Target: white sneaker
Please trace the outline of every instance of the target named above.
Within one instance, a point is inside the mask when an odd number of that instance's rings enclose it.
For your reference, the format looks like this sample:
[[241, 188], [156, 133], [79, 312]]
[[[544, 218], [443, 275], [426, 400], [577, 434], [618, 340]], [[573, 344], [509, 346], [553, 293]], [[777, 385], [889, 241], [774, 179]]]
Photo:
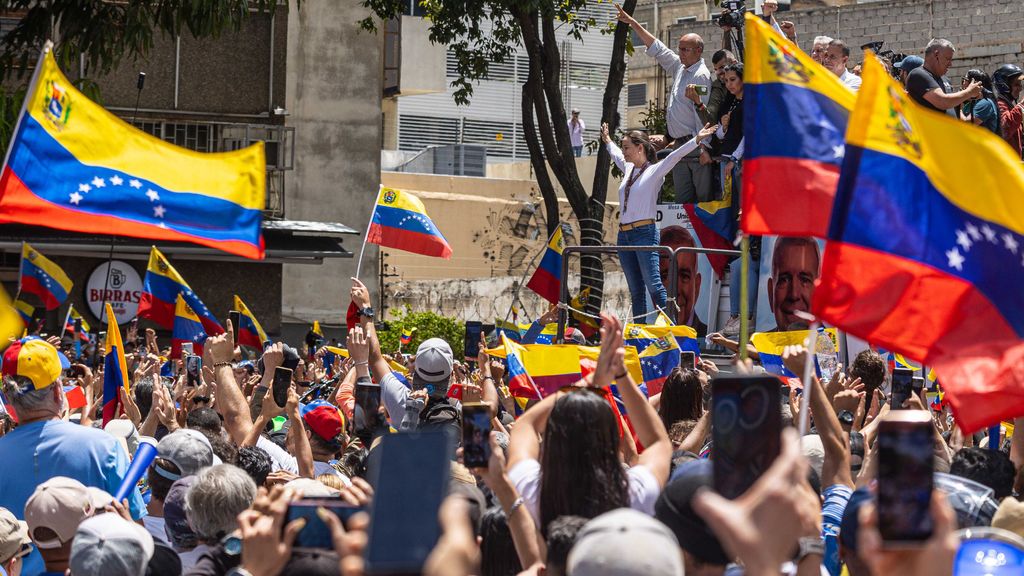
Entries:
[[740, 331], [740, 318], [737, 316], [729, 319], [725, 325], [722, 330], [723, 335], [730, 336], [734, 336], [739, 335]]

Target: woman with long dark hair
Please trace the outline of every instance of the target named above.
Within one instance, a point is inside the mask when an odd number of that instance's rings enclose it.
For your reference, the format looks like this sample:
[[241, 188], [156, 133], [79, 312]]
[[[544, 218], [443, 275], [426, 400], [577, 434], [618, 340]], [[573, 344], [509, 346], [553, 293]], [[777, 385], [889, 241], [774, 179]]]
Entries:
[[[623, 136], [621, 150], [610, 138], [607, 124], [602, 124], [601, 136], [615, 164], [625, 175], [619, 188], [620, 223], [617, 244], [621, 246], [658, 246], [658, 234], [655, 224], [657, 202], [665, 177], [677, 163], [698, 147], [700, 142], [714, 134], [717, 126], [706, 125], [693, 139], [678, 147], [662, 160], [657, 160], [654, 147], [645, 133], [637, 130], [630, 131]], [[648, 313], [646, 299], [649, 292], [655, 307], [664, 310], [668, 299], [667, 292], [661, 280], [658, 253], [620, 251], [619, 257], [631, 297], [633, 319], [639, 319]]]
[[703, 388], [698, 371], [677, 367], [672, 369], [665, 381], [660, 397], [659, 414], [662, 423], [666, 430], [671, 430], [672, 425], [679, 421], [690, 420], [699, 420], [704, 411], [703, 398]]
[[982, 94], [977, 98], [966, 101], [962, 106], [962, 119], [971, 123], [982, 126], [996, 134], [1000, 134], [999, 123], [999, 115], [991, 78], [981, 70], [971, 68], [962, 79], [962, 87], [966, 89], [973, 80], [982, 84]]
[[[657, 414], [633, 382], [625, 368], [622, 327], [616, 318], [602, 314], [601, 350], [593, 377], [593, 386], [574, 387], [550, 396], [528, 409], [512, 428], [508, 456], [508, 475], [543, 534], [551, 521], [561, 516], [573, 515], [591, 518], [616, 508], [628, 506], [653, 515], [653, 505], [668, 477], [672, 446]], [[618, 455], [623, 431], [613, 409], [607, 387], [615, 380], [639, 441], [645, 448], [635, 466], [627, 469]]]

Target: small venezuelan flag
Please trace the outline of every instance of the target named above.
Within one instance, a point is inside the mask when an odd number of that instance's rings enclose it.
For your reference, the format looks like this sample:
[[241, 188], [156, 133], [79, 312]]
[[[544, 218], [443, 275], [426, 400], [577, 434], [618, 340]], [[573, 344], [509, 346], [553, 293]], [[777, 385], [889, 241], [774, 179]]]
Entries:
[[22, 255], [20, 269], [20, 291], [26, 293], [33, 294], [40, 298], [48, 310], [52, 310], [58, 307], [67, 299], [73, 283], [63, 270], [55, 263], [44, 256], [25, 242], [23, 244]]
[[14, 301], [12, 305], [18, 313], [26, 328], [31, 325], [33, 316], [35, 312], [35, 308], [29, 304], [19, 299]]
[[188, 305], [180, 293], [176, 301], [176, 305], [174, 325], [172, 332], [172, 340], [171, 359], [182, 358], [182, 344], [186, 342], [192, 342], [194, 354], [202, 356], [203, 352], [203, 346], [207, 338], [207, 335], [198, 316]]
[[367, 235], [367, 242], [428, 256], [450, 259], [452, 250], [447, 241], [428, 215], [422, 201], [408, 192], [390, 188], [381, 187], [376, 203]]
[[147, 318], [165, 328], [173, 329], [177, 297], [180, 293], [185, 301], [198, 316], [207, 334], [219, 334], [225, 331], [210, 311], [161, 252], [155, 246], [152, 247], [138, 312], [140, 317]]
[[[124, 388], [127, 393], [129, 382], [121, 335], [116, 322], [111, 322], [108, 326], [106, 341], [104, 347], [105, 357], [104, 361], [102, 422], [104, 426], [112, 419], [116, 418], [120, 404], [119, 389]], [[116, 318], [109, 301], [106, 305], [106, 317], [112, 319]]]
[[561, 289], [562, 255], [565, 245], [563, 228], [560, 224], [552, 234], [548, 242], [540, 263], [526, 286], [549, 302], [555, 303], [559, 301]]
[[233, 310], [238, 311], [239, 315], [240, 326], [235, 326], [234, 329], [237, 335], [237, 340], [239, 345], [247, 346], [261, 351], [265, 342], [269, 341], [267, 335], [254, 315], [238, 295], [234, 295], [233, 305]]
[[413, 334], [417, 329], [416, 327], [409, 328], [403, 329], [400, 339], [402, 345], [407, 345], [411, 343]]

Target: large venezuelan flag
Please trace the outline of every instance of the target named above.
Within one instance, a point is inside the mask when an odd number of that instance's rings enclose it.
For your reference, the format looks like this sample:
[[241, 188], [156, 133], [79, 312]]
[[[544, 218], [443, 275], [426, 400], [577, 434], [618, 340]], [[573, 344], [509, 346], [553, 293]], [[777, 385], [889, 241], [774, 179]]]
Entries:
[[161, 252], [154, 246], [151, 251], [138, 311], [139, 316], [150, 319], [164, 328], [173, 329], [175, 318], [175, 307], [178, 294], [182, 294], [185, 301], [198, 316], [207, 334], [217, 335], [225, 331], [215, 317]]
[[264, 251], [260, 228], [266, 193], [264, 148], [261, 142], [237, 151], [206, 154], [183, 149], [137, 130], [83, 95], [60, 71], [51, 52], [46, 51], [39, 61], [0, 181], [0, 222], [14, 222], [88, 233], [121, 235], [160, 240], [192, 242], [250, 258], [262, 258]]
[[[506, 361], [510, 394], [513, 398], [525, 400], [542, 400], [543, 395], [525, 368], [522, 357], [526, 349], [521, 345], [514, 342], [502, 332], [501, 339]], [[525, 404], [519, 406], [525, 409]]]
[[258, 321], [238, 295], [234, 295], [234, 304], [233, 309], [239, 312], [240, 316], [240, 326], [235, 326], [234, 329], [236, 331], [238, 344], [261, 350], [265, 342], [269, 340], [267, 335]]
[[380, 187], [366, 240], [367, 242], [424, 255], [449, 259], [452, 253], [451, 248], [444, 237], [428, 215], [422, 202], [415, 196], [408, 192], [390, 188]]
[[850, 118], [842, 176], [839, 183], [822, 270], [813, 305], [813, 313], [856, 336], [934, 366], [961, 428], [969, 432], [1024, 413], [1024, 301], [1019, 292], [1024, 280], [1024, 169], [1018, 156], [995, 134], [916, 106], [874, 57], [867, 57], [858, 102]]
[[549, 302], [556, 303], [560, 300], [561, 286], [561, 278], [563, 259], [563, 253], [565, 245], [563, 227], [559, 225], [549, 239], [540, 263], [526, 286]]
[[177, 359], [182, 357], [182, 343], [192, 342], [194, 355], [203, 355], [203, 346], [206, 340], [207, 336], [199, 317], [184, 300], [183, 295], [179, 293], [176, 302], [174, 323], [172, 333], [172, 345], [170, 358]]
[[[116, 418], [120, 404], [119, 389], [123, 387], [126, 392], [130, 392], [127, 365], [124, 354], [124, 349], [119, 328], [115, 322], [111, 322], [108, 326], [106, 341], [104, 347], [105, 357], [104, 362], [102, 423], [104, 427], [112, 419]], [[106, 318], [116, 318], [109, 301], [106, 305]]]
[[57, 264], [50, 260], [26, 243], [23, 243], [23, 247], [20, 268], [20, 291], [36, 295], [45, 305], [47, 310], [53, 310], [66, 300], [73, 284], [69, 277]]
[[844, 154], [844, 135], [856, 95], [842, 84], [834, 74], [815, 62], [795, 45], [778, 34], [757, 16], [747, 14], [744, 81], [744, 134], [745, 142], [741, 228], [748, 234], [764, 234], [824, 237], [827, 232], [832, 204]]
[[[810, 330], [799, 330], [795, 331], [754, 333], [749, 340], [758, 352], [759, 360], [765, 371], [769, 373], [792, 378], [798, 378], [803, 376], [794, 374], [786, 368], [783, 362], [783, 353], [786, 346], [795, 345], [804, 345], [810, 334]], [[819, 339], [827, 336], [832, 341], [831, 348], [835, 349], [838, 337], [837, 329], [833, 328], [823, 329], [819, 334]], [[820, 377], [822, 372], [816, 358], [816, 373]]]

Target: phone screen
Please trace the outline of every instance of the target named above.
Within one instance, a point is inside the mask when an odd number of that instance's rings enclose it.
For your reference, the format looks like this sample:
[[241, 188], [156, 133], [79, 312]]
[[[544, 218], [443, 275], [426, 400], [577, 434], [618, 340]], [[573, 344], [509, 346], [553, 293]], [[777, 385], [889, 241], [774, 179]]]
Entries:
[[930, 503], [933, 486], [933, 450], [934, 434], [929, 414], [922, 411], [902, 411], [880, 422], [878, 436], [879, 447], [878, 490], [878, 527], [885, 544], [908, 544], [919, 543], [929, 538], [933, 530]]
[[[439, 538], [438, 510], [446, 494], [450, 471], [450, 438], [444, 431], [387, 434], [382, 437], [379, 460], [371, 467], [370, 476], [374, 491], [366, 554], [366, 570], [369, 575], [394, 574], [420, 574], [425, 561]], [[415, 490], [410, 490], [409, 480], [415, 477]]]
[[190, 387], [198, 386], [202, 383], [201, 379], [202, 361], [202, 357], [195, 355], [185, 356], [185, 365], [187, 384]]
[[489, 438], [492, 427], [490, 411], [488, 405], [481, 403], [463, 404], [462, 417], [462, 430], [463, 464], [469, 468], [483, 468], [488, 466], [491, 453]]
[[479, 353], [480, 336], [482, 331], [482, 323], [477, 321], [467, 321], [465, 327], [465, 339], [464, 343], [465, 357], [465, 361], [475, 361]]
[[904, 404], [909, 398], [912, 393], [912, 387], [913, 371], [907, 368], [894, 368], [892, 376], [892, 384], [891, 409], [902, 409]]
[[233, 310], [229, 312], [229, 319], [233, 327], [234, 335], [234, 343], [237, 347], [238, 341], [238, 336], [240, 329], [240, 320], [241, 316], [239, 311]]
[[736, 498], [748, 489], [773, 462], [780, 452], [781, 438], [781, 410], [780, 381], [772, 375], [753, 376], [722, 376], [712, 379], [712, 404], [713, 466], [714, 486], [717, 492], [728, 499]]
[[357, 383], [355, 390], [355, 400], [356, 406], [360, 408], [362, 417], [360, 419], [358, 411], [354, 420], [357, 435], [371, 433], [377, 428], [376, 424], [380, 418], [378, 417], [381, 398], [381, 385]]
[[192, 355], [194, 352], [194, 347], [192, 342], [183, 342], [181, 345], [181, 354], [183, 358], [186, 355]]
[[275, 369], [272, 386], [274, 402], [280, 407], [284, 407], [287, 403], [289, 384], [290, 386], [293, 370], [280, 366]]
[[696, 357], [695, 353], [691, 351], [682, 351], [680, 354], [680, 367], [686, 369], [697, 369]]
[[290, 521], [300, 518], [306, 518], [306, 524], [298, 534], [294, 543], [294, 547], [300, 549], [310, 549], [333, 550], [334, 546], [330, 527], [321, 520], [317, 513], [317, 509], [321, 507], [325, 508], [337, 515], [344, 525], [352, 515], [363, 509], [344, 502], [340, 497], [320, 497], [316, 498], [305, 498], [291, 502], [288, 507], [286, 519], [282, 526], [282, 532]]

